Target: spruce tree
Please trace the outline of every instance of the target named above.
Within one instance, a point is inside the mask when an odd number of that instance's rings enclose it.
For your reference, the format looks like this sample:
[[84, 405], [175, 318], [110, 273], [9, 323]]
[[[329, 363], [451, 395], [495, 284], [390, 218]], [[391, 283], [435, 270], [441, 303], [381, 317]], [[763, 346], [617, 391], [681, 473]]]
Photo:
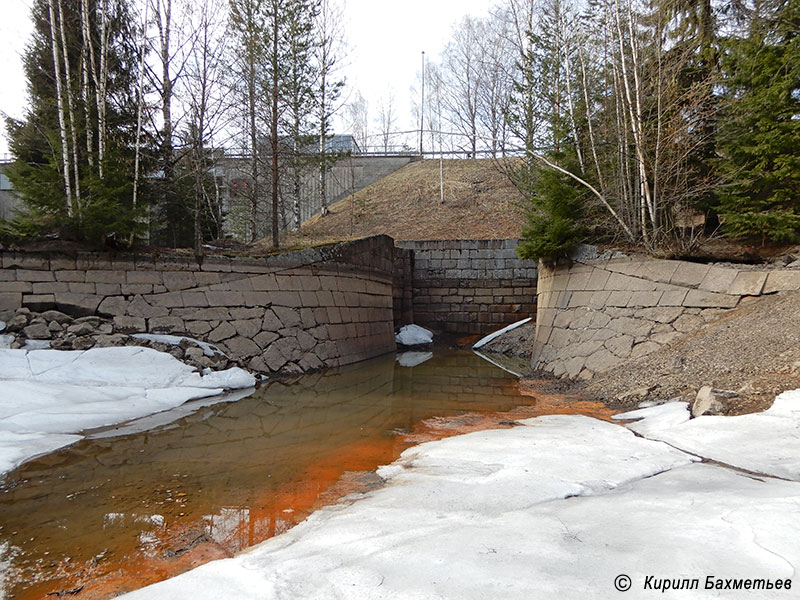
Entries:
[[718, 211], [725, 230], [733, 237], [758, 239], [762, 241], [795, 242], [800, 240], [800, 0], [790, 0], [773, 16], [753, 21], [748, 38], [727, 40], [724, 47], [723, 66], [724, 84], [729, 104], [719, 132], [719, 169], [728, 182], [718, 191]]
[[[527, 225], [523, 227], [523, 239], [517, 248], [517, 254], [524, 259], [541, 259], [546, 262], [552, 262], [566, 255], [572, 247], [581, 242], [584, 234], [584, 228], [581, 222], [585, 200], [585, 190], [575, 180], [560, 172], [546, 167], [532, 167], [521, 172], [517, 184], [525, 195], [529, 203], [526, 213]], [[573, 155], [572, 160], [568, 159], [567, 153], [550, 153], [549, 158], [562, 164], [568, 165], [574, 169], [577, 165]]]

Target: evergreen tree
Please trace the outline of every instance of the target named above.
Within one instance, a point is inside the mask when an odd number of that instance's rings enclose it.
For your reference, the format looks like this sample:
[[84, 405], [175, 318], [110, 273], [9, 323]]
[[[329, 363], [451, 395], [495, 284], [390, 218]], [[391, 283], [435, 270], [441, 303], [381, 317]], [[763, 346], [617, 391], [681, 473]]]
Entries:
[[752, 23], [748, 38], [727, 40], [724, 46], [723, 65], [724, 84], [729, 103], [718, 137], [720, 156], [718, 168], [728, 181], [718, 192], [718, 209], [724, 228], [730, 235], [740, 238], [760, 238], [762, 244], [767, 240], [779, 242], [795, 242], [800, 240], [800, 0], [789, 0], [769, 17], [760, 17]]
[[[521, 188], [529, 188], [526, 196], [530, 204], [526, 214], [527, 224], [523, 229], [523, 239], [517, 248], [517, 254], [523, 259], [541, 259], [547, 262], [552, 262], [561, 257], [566, 256], [570, 249], [582, 240], [584, 229], [581, 223], [581, 218], [585, 201], [585, 190], [572, 178], [565, 174], [549, 168], [527, 169]], [[565, 153], [550, 153], [549, 158], [562, 164], [576, 163], [566, 159]]]
[[136, 107], [137, 53], [127, 4], [122, 0], [67, 2], [60, 0], [35, 0], [32, 6], [33, 36], [23, 57], [30, 103], [25, 118], [21, 120], [7, 119], [6, 123], [14, 162], [8, 170], [8, 175], [24, 203], [24, 210], [12, 225], [17, 233], [34, 235], [57, 233], [64, 237], [100, 243], [110, 238], [122, 243], [139, 230], [142, 205], [134, 206], [132, 196]]
[[312, 85], [314, 79], [313, 70], [303, 62], [309, 60], [313, 42], [312, 30], [314, 18], [318, 11], [319, 0], [266, 0], [263, 6], [264, 23], [263, 36], [263, 67], [265, 96], [270, 98], [266, 113], [268, 149], [270, 158], [271, 199], [271, 230], [273, 247], [279, 247], [280, 188], [286, 173], [281, 164], [281, 159], [294, 155], [294, 140], [300, 137], [302, 127], [311, 113], [315, 104]]

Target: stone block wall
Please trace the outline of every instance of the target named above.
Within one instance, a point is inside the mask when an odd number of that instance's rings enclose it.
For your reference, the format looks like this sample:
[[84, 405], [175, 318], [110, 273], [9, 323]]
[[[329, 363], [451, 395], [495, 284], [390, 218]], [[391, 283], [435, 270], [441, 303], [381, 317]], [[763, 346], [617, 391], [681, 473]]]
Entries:
[[413, 301], [413, 252], [407, 249], [396, 247], [394, 253], [393, 305], [394, 311], [394, 326], [396, 330], [403, 326], [414, 322]]
[[487, 334], [513, 322], [535, 314], [537, 266], [535, 262], [520, 259], [515, 252], [518, 240], [506, 240], [398, 241], [398, 246], [413, 251], [413, 319], [416, 324], [436, 330], [454, 333]]
[[118, 330], [185, 335], [213, 343], [244, 366], [259, 372], [298, 372], [352, 363], [395, 350], [393, 323], [393, 281], [394, 243], [388, 236], [377, 236], [357, 241], [287, 253], [265, 258], [210, 256], [199, 261], [193, 257], [177, 255], [118, 255], [83, 253], [70, 256], [41, 253], [0, 253], [0, 312], [25, 307], [35, 311], [54, 309], [76, 316], [97, 315], [113, 318]]
[[738, 305], [743, 297], [800, 289], [800, 270], [759, 268], [745, 265], [718, 265], [654, 259], [640, 256], [624, 257], [575, 260], [569, 265], [539, 268], [537, 324], [531, 367], [551, 372], [556, 376], [585, 379], [613, 368], [624, 360], [644, 356], [690, 332]]

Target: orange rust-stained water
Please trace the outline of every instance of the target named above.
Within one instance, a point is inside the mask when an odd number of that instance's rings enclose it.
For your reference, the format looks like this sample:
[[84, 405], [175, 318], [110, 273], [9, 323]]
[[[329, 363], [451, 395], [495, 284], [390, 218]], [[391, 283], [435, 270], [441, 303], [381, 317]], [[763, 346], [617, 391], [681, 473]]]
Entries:
[[315, 509], [351, 493], [367, 491], [382, 483], [373, 470], [392, 461], [413, 444], [482, 429], [513, 426], [515, 421], [545, 414], [583, 414], [608, 419], [613, 412], [597, 403], [545, 393], [543, 382], [522, 382], [469, 352], [444, 352], [413, 368], [402, 367], [389, 357], [288, 382], [276, 382], [239, 401], [208, 406], [169, 425], [126, 436], [88, 440], [26, 464], [8, 475], [0, 488], [0, 553], [6, 543], [11, 550], [0, 561], [12, 564], [5, 581], [11, 598], [22, 600], [62, 597], [81, 599], [108, 598], [175, 575], [213, 559], [225, 557], [289, 529]]

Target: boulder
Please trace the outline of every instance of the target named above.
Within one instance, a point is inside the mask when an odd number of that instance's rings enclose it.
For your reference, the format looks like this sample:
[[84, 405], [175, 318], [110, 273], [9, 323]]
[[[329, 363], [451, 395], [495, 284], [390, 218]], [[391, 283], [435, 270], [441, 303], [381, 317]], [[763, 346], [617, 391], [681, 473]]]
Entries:
[[62, 312], [55, 310], [49, 310], [42, 313], [40, 316], [49, 322], [55, 322], [62, 325], [71, 322], [74, 318]]
[[96, 333], [95, 326], [92, 322], [75, 322], [74, 324], [70, 325], [67, 329], [68, 332], [78, 337], [89, 336]]
[[27, 326], [29, 322], [29, 318], [27, 314], [18, 313], [6, 323], [6, 331], [13, 333], [20, 332]]
[[703, 415], [723, 415], [727, 414], [727, 409], [731, 399], [740, 397], [739, 393], [730, 391], [717, 389], [710, 386], [701, 387], [691, 405], [691, 411], [692, 417], [697, 417]]
[[45, 323], [35, 323], [28, 326], [24, 327], [23, 332], [24, 336], [29, 339], [40, 340], [48, 340], [53, 336]]
[[87, 350], [95, 346], [96, 343], [94, 337], [88, 336], [82, 336], [76, 337], [72, 343], [73, 349], [78, 350]]

